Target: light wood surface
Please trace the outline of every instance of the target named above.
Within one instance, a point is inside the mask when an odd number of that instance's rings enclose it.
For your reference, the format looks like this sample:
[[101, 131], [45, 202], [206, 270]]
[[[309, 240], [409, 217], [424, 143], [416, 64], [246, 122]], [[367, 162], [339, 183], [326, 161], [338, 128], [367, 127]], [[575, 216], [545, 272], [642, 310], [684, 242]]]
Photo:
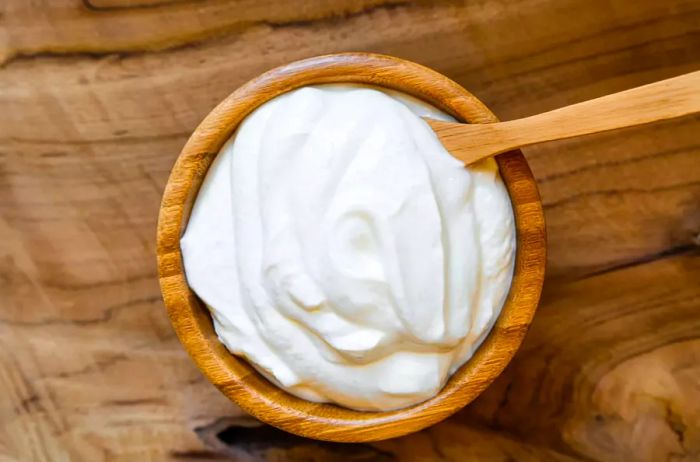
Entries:
[[364, 53], [343, 53], [310, 58], [287, 64], [267, 72], [245, 84], [220, 103], [194, 131], [177, 160], [165, 188], [158, 221], [157, 248], [160, 284], [166, 308], [179, 338], [198, 366], [211, 382], [244, 410], [262, 421], [303, 437], [340, 442], [361, 442], [383, 440], [420, 430], [453, 414], [477, 397], [500, 373], [510, 360], [522, 341], [539, 301], [546, 261], [545, 227], [541, 204], [535, 182], [524, 158], [519, 151], [512, 151], [496, 158], [513, 205], [516, 228], [516, 260], [510, 292], [492, 331], [471, 359], [455, 373], [436, 396], [415, 406], [391, 412], [361, 412], [322, 403], [312, 403], [290, 395], [267, 381], [244, 360], [230, 354], [218, 340], [207, 309], [188, 286], [183, 267], [180, 243], [192, 205], [206, 173], [218, 152], [245, 117], [262, 104], [283, 93], [303, 86], [333, 82], [377, 85], [402, 92], [421, 99], [465, 122], [496, 120], [492, 113], [472, 95], [447, 78], [423, 66], [393, 57]]
[[700, 422], [697, 394], [700, 327], [700, 260], [695, 239], [700, 231], [700, 172], [698, 168], [700, 119], [694, 117], [523, 149], [540, 187], [547, 225], [548, 266], [542, 301], [523, 345], [503, 375], [466, 409], [425, 431], [383, 443], [360, 445], [323, 445], [273, 432], [255, 438], [246, 430], [251, 422], [201, 375], [176, 338], [161, 302], [154, 259], [156, 218], [168, 172], [188, 137], [210, 109], [241, 84], [269, 68], [312, 55], [352, 50], [383, 52], [419, 62], [444, 73], [479, 97], [503, 120], [517, 119], [696, 70], [700, 63], [700, 10], [696, 2], [683, 0], [535, 0], [414, 3], [343, 0], [332, 2], [113, 0], [0, 0], [0, 49], [6, 58], [0, 68], [0, 394], [0, 461], [297, 461], [350, 460], [453, 461], [698, 461]]
[[425, 119], [431, 126], [445, 147], [453, 156], [467, 164], [511, 150], [535, 144], [641, 125], [694, 114], [700, 112], [700, 70], [691, 73], [606, 96], [520, 119], [503, 122], [483, 124], [467, 124]]

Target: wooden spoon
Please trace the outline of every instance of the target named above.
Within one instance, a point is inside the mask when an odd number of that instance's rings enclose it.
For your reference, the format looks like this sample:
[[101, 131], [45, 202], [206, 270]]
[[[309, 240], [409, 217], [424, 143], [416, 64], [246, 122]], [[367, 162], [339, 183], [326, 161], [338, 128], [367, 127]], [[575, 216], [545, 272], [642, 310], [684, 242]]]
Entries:
[[700, 112], [700, 70], [676, 77], [524, 118], [510, 121], [486, 124], [465, 124], [426, 119], [445, 147], [453, 156], [468, 164], [490, 156], [528, 145], [650, 123]]

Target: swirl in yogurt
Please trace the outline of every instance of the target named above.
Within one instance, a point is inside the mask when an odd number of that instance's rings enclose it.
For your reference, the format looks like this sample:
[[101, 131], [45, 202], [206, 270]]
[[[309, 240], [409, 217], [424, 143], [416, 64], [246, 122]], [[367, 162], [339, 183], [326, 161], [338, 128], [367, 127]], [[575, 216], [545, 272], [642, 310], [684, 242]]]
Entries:
[[210, 309], [219, 338], [231, 352], [245, 358], [270, 380], [294, 395], [311, 401], [328, 402], [359, 410], [392, 410], [418, 403], [436, 395], [451, 374], [471, 357], [494, 323], [509, 291], [514, 259], [515, 233], [510, 199], [492, 158], [467, 168], [448, 154], [420, 115], [450, 120], [447, 116], [407, 96], [368, 88], [349, 86], [304, 87], [268, 101], [247, 117], [219, 154], [200, 190], [181, 244], [188, 283]]

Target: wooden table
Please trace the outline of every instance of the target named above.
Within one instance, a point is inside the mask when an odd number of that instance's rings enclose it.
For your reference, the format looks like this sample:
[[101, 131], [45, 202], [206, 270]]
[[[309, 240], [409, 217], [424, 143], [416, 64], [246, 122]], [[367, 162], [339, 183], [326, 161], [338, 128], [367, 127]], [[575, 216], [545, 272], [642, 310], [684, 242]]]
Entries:
[[364, 0], [278, 2], [270, 0], [2, 0], [0, 12], [0, 461], [107, 461], [204, 460], [287, 461], [315, 460], [446, 461], [683, 461], [700, 460], [700, 117], [525, 149], [541, 187], [549, 232], [549, 269], [542, 304], [521, 351], [502, 377], [478, 400], [450, 420], [413, 436], [370, 445], [319, 444], [255, 425], [204, 380], [178, 344], [164, 312], [156, 280], [154, 239], [157, 208], [169, 170], [190, 132], [215, 103], [258, 72], [291, 60], [334, 51], [376, 51], [418, 61], [450, 76], [484, 100], [503, 119], [528, 115], [700, 68], [700, 3], [680, 0], [477, 0], [461, 3]]

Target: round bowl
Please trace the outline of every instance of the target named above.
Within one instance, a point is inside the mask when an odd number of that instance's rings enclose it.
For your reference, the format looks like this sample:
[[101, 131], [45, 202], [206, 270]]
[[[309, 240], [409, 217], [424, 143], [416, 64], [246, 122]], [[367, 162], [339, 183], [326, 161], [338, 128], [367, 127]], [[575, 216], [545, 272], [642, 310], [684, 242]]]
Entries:
[[218, 105], [195, 130], [176, 161], [165, 189], [158, 221], [157, 248], [160, 286], [167, 311], [179, 339], [203, 373], [220, 391], [247, 412], [262, 421], [286, 431], [302, 436], [322, 440], [344, 442], [361, 442], [381, 440], [417, 431], [444, 419], [471, 402], [501, 373], [521, 343], [538, 304], [544, 274], [546, 245], [543, 212], [536, 184], [526, 161], [520, 150], [501, 154], [496, 159], [513, 204], [517, 234], [517, 246], [514, 274], [508, 298], [491, 332], [472, 358], [456, 372], [438, 394], [425, 402], [403, 409], [385, 412], [363, 412], [326, 404], [309, 402], [289, 394], [265, 379], [244, 360], [231, 354], [217, 338], [208, 310], [188, 286], [184, 271], [179, 240], [185, 229], [194, 200], [212, 161], [243, 119], [261, 104], [281, 94], [302, 86], [326, 83], [360, 83], [397, 90], [423, 100], [464, 122], [488, 123], [497, 121], [496, 117], [473, 95], [443, 75], [420, 65], [393, 57], [363, 53], [343, 53], [316, 57], [291, 63], [267, 72], [243, 85]]

